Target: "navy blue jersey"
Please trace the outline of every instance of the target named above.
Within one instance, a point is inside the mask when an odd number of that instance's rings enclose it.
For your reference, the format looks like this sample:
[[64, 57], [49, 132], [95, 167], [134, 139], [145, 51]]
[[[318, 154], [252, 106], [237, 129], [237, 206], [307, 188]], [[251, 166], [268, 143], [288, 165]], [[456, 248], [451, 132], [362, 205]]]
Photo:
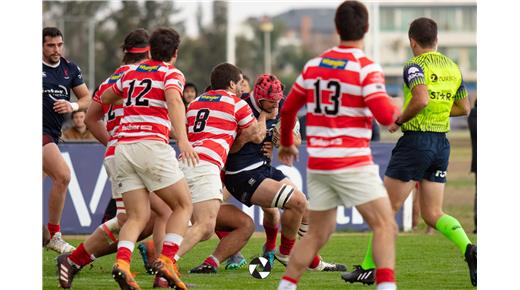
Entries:
[[[272, 141], [272, 133], [279, 120], [279, 116], [274, 120], [267, 120], [266, 125], [267, 133], [266, 137], [261, 144], [256, 144], [252, 142], [246, 143], [238, 152], [229, 154], [225, 167], [227, 172], [232, 172], [241, 171], [249, 166], [258, 167], [264, 164], [270, 164], [270, 159], [263, 154], [262, 150], [263, 142]], [[250, 94], [243, 94], [242, 99], [248, 103], [252, 110], [254, 115], [257, 119], [259, 118], [261, 109], [256, 104], [253, 98]], [[279, 103], [279, 109], [282, 106], [282, 102]], [[252, 166], [257, 165], [259, 166]]]
[[42, 100], [43, 108], [42, 116], [43, 118], [43, 133], [48, 134], [56, 138], [61, 135], [61, 128], [64, 121], [64, 114], [56, 113], [53, 108], [54, 102], [58, 100], [63, 100], [70, 101], [71, 89], [84, 83], [80, 70], [78, 66], [62, 57], [57, 67], [52, 67], [43, 63], [42, 80], [43, 87], [42, 91], [43, 101]]

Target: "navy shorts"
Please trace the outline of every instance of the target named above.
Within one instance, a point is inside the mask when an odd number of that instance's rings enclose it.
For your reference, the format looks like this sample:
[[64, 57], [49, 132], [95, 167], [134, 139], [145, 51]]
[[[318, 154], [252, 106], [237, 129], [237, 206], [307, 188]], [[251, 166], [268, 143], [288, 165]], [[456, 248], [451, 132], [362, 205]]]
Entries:
[[424, 179], [434, 182], [445, 183], [450, 153], [450, 145], [445, 133], [427, 132], [418, 132], [406, 131], [403, 136], [399, 139], [395, 147], [392, 151], [391, 159], [385, 173], [386, 176], [403, 181], [408, 181], [412, 180], [417, 181]]
[[50, 134], [44, 133], [42, 135], [42, 147], [49, 143], [53, 143], [58, 144], [60, 140], [61, 139], [57, 136], [54, 136]]
[[286, 177], [281, 171], [269, 165], [264, 165], [260, 167], [249, 171], [242, 172], [235, 174], [226, 174], [224, 178], [224, 183], [229, 192], [238, 200], [249, 207], [252, 206], [251, 202], [251, 198], [258, 187], [263, 181], [265, 179], [269, 178], [278, 181], [285, 179]]

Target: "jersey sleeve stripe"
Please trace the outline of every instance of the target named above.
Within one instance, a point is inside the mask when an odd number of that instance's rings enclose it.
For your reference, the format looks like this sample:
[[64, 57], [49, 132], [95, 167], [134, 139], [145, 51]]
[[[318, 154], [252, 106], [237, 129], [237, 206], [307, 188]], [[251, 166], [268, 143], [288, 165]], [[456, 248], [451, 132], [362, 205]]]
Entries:
[[371, 63], [361, 68], [360, 75], [360, 79], [361, 83], [363, 83], [365, 79], [370, 73], [375, 72], [380, 72], [382, 73], [383, 71], [380, 65], [375, 63]]

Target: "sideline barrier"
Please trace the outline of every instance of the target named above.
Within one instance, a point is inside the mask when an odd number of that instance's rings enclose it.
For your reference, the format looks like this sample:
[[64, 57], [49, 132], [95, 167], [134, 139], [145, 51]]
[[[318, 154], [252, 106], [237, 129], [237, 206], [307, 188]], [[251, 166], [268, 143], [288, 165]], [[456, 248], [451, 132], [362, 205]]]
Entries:
[[[101, 222], [107, 203], [111, 197], [110, 184], [102, 163], [105, 147], [96, 143], [66, 143], [59, 145], [61, 152], [71, 171], [71, 177], [62, 219], [61, 227], [63, 234], [90, 234]], [[367, 231], [368, 227], [357, 210], [349, 208], [339, 207], [337, 214], [337, 229], [352, 231]], [[300, 157], [293, 168], [282, 165], [277, 166], [298, 186], [302, 186], [306, 193], [306, 166], [307, 156], [306, 145], [302, 144], [300, 148]], [[387, 166], [394, 144], [390, 143], [373, 143], [371, 147], [374, 160], [379, 166], [381, 178]], [[255, 206], [248, 208], [233, 198], [231, 201], [254, 219], [257, 231], [263, 231], [262, 223], [263, 213], [259, 207]], [[400, 230], [409, 230], [411, 225], [411, 198], [395, 217]], [[49, 178], [45, 178], [43, 185], [43, 196], [42, 200], [43, 210], [43, 221], [47, 221], [48, 213], [47, 203], [51, 183]], [[275, 155], [272, 164], [279, 164]]]

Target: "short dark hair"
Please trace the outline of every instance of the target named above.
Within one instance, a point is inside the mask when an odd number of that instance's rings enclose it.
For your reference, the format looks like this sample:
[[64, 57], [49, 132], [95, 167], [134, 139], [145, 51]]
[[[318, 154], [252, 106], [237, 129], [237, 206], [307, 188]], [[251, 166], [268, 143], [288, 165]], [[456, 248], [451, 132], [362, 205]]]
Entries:
[[81, 112], [86, 114], [86, 110], [84, 109], [80, 109], [76, 111], [73, 111], [71, 114], [71, 119], [73, 119], [76, 114]]
[[49, 36], [50, 37], [52, 38], [60, 36], [63, 40], [63, 35], [59, 29], [55, 27], [47, 27], [43, 28], [43, 33], [42, 44], [45, 43], [45, 37]]
[[337, 8], [335, 16], [335, 23], [338, 34], [339, 33], [341, 41], [358, 40], [363, 38], [364, 34], [368, 31], [369, 19], [368, 15], [368, 11], [365, 5], [358, 1], [345, 1]]
[[410, 25], [408, 34], [409, 38], [414, 39], [421, 47], [426, 48], [430, 48], [434, 46], [437, 39], [437, 25], [435, 21], [428, 18], [422, 17], [414, 20]]
[[184, 90], [187, 90], [185, 89], [190, 87], [194, 89], [195, 90], [195, 94], [198, 95], [198, 90], [195, 84], [190, 82], [186, 82], [185, 87], [184, 85]]
[[147, 31], [143, 28], [139, 28], [127, 34], [121, 47], [124, 53], [123, 59], [123, 63], [127, 64], [128, 63], [132, 63], [140, 61], [147, 58], [148, 54], [147, 52], [139, 53], [132, 53], [127, 51], [133, 48], [143, 48], [149, 46], [149, 35]]
[[215, 66], [212, 70], [210, 78], [211, 85], [211, 89], [215, 90], [222, 89], [224, 90], [228, 88], [230, 84], [230, 81], [237, 83], [240, 81], [241, 70], [233, 64], [227, 63], [222, 63]]
[[178, 48], [180, 43], [180, 37], [178, 33], [174, 29], [161, 27], [154, 30], [149, 40], [151, 48], [151, 59], [159, 61], [170, 61], [174, 55]]
[[247, 81], [248, 82], [250, 82], [250, 79], [247, 75], [243, 74], [243, 79]]

